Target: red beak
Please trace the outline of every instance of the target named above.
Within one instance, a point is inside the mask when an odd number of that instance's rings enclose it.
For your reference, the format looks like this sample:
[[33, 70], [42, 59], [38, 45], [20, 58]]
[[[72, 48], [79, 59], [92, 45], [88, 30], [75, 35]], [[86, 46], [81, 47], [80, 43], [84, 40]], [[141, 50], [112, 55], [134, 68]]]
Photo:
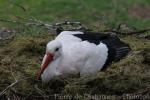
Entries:
[[53, 55], [50, 53], [46, 53], [43, 59], [43, 64], [42, 62], [41, 68], [38, 73], [37, 78], [38, 80], [39, 78], [44, 71], [48, 66], [49, 64], [53, 59]]

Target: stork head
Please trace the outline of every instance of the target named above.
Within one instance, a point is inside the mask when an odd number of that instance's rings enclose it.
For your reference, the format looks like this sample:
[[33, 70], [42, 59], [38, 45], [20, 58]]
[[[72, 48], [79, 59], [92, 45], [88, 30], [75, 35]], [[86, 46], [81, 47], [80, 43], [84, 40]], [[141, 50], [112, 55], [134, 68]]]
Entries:
[[39, 70], [37, 78], [38, 78], [42, 75], [40, 74], [43, 74], [44, 71], [53, 60], [57, 59], [60, 55], [60, 54], [62, 47], [61, 43], [57, 41], [51, 41], [47, 44], [46, 49], [46, 53], [43, 59], [40, 70]]

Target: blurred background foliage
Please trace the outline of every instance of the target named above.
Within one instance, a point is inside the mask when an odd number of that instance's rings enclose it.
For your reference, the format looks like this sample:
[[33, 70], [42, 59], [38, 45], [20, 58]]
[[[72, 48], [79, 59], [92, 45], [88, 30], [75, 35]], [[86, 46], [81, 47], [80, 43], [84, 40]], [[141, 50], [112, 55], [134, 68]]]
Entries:
[[130, 25], [134, 26], [138, 28], [144, 28], [148, 26], [150, 26], [150, 13], [149, 15], [150, 9], [150, 1], [148, 0], [0, 0], [0, 17], [5, 18], [17, 19], [16, 18], [16, 17], [29, 18], [35, 18], [46, 22], [50, 22], [61, 21], [65, 19], [78, 21], [91, 25], [101, 23], [105, 23], [110, 27], [115, 27], [119, 24], [122, 23], [126, 23]]

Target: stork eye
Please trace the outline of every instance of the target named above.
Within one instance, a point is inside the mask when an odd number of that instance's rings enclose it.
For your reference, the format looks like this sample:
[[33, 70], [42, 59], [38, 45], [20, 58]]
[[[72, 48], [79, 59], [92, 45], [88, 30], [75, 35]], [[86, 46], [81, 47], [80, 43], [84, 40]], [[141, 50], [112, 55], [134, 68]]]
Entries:
[[55, 51], [58, 51], [59, 49], [60, 48], [56, 48]]

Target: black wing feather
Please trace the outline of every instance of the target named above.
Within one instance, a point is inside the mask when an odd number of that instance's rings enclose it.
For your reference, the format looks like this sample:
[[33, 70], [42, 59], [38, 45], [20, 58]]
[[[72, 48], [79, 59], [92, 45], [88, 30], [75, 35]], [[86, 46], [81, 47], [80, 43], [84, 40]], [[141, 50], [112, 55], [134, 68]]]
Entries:
[[91, 43], [93, 43], [97, 45], [101, 43], [99, 42], [105, 43], [108, 48], [108, 56], [104, 66], [102, 70], [104, 70], [108, 67], [106, 66], [110, 64], [114, 61], [118, 61], [127, 55], [130, 50], [131, 52], [131, 49], [128, 44], [125, 43], [118, 38], [117, 35], [106, 34], [102, 33], [91, 32], [87, 32], [83, 34], [72, 34], [75, 36], [79, 38], [84, 41], [86, 40], [87, 41]]
[[114, 61], [119, 61], [120, 60], [128, 54], [131, 50], [130, 46], [122, 41], [116, 36], [112, 36], [107, 39], [103, 40], [102, 39], [102, 43], [106, 44], [108, 48], [108, 57], [104, 66], [102, 70], [105, 70], [107, 68], [107, 64], [108, 65]]
[[101, 40], [107, 39], [107, 38], [111, 36], [108, 34], [104, 34], [92, 32], [87, 32], [83, 34], [72, 34], [75, 36], [79, 38], [83, 41], [85, 41], [85, 40], [91, 43], [93, 43], [97, 45], [101, 42]]

